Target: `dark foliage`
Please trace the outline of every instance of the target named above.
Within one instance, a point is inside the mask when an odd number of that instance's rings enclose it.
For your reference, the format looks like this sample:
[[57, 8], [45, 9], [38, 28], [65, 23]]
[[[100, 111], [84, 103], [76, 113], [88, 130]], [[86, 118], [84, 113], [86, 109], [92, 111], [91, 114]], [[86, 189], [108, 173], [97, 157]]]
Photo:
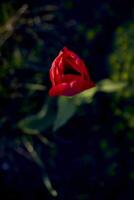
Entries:
[[[30, 1], [12, 0], [4, 1], [0, 2], [0, 192], [0, 198], [13, 200], [18, 199], [30, 199], [34, 200], [38, 199], [77, 200], [95, 200], [104, 199], [121, 200], [132, 199], [134, 177], [133, 160], [132, 155], [134, 151], [133, 145], [134, 135], [134, 94], [133, 90], [134, 86], [134, 39], [133, 10], [134, 4], [128, 1], [114, 0], [102, 1], [97, 0], [91, 1], [87, 0], [83, 1], [77, 0], [37, 0]], [[53, 60], [65, 45], [72, 50], [85, 60], [92, 78], [96, 83], [96, 88], [84, 92], [71, 98], [63, 97], [49, 98], [48, 91], [50, 87], [49, 70]]]

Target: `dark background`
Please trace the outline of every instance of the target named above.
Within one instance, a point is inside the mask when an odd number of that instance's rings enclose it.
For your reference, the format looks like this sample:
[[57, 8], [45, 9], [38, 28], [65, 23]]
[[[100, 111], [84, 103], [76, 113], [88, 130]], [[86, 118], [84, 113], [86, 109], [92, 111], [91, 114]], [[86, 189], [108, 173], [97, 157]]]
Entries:
[[[122, 200], [133, 199], [133, 194], [134, 172], [132, 155], [134, 151], [133, 141], [134, 137], [134, 94], [133, 90], [134, 86], [134, 3], [130, 3], [129, 1], [113, 0], [102, 1], [96, 0], [91, 1], [87, 0], [38, 0], [28, 1], [12, 0], [6, 1], [2, 0], [0, 4], [0, 199], [25, 199], [90, 200]], [[49, 97], [48, 92], [51, 86], [49, 75], [49, 71], [52, 62], [59, 52], [65, 45], [80, 56], [85, 61], [92, 79], [96, 84], [96, 88], [81, 94], [72, 98], [62, 97]]]

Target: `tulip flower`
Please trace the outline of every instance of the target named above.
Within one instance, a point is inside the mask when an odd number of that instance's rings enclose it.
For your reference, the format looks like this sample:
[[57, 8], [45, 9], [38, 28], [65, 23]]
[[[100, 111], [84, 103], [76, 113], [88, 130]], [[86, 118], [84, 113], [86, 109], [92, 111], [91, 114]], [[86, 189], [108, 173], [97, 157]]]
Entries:
[[52, 88], [49, 91], [49, 95], [52, 96], [72, 96], [77, 94], [87, 89], [91, 88], [95, 86], [94, 82], [92, 81], [90, 77], [87, 69], [85, 64], [83, 60], [79, 58], [79, 56], [75, 54], [75, 53], [71, 51], [66, 47], [64, 47], [59, 53], [57, 57], [54, 60], [50, 69], [50, 79], [52, 84]]

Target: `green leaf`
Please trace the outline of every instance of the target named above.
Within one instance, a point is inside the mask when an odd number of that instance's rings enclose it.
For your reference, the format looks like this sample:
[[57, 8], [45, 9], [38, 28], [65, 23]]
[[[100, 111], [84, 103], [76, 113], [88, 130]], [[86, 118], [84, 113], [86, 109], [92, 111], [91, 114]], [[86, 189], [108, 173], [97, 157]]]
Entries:
[[21, 52], [19, 48], [16, 48], [13, 53], [12, 57], [11, 62], [12, 65], [17, 67], [21, 67], [21, 66], [23, 62], [23, 58]]
[[57, 116], [54, 122], [53, 131], [55, 131], [65, 124], [75, 113], [76, 111], [76, 107], [73, 103], [72, 98], [64, 97], [59, 97], [58, 102], [58, 111]]
[[40, 112], [35, 115], [32, 115], [25, 118], [20, 121], [19, 120], [18, 126], [22, 131], [28, 134], [38, 134], [42, 131], [46, 130], [48, 128], [52, 125], [55, 118], [55, 113], [52, 106], [52, 101], [49, 99], [48, 99], [42, 108]]
[[32, 83], [28, 83], [27, 85], [26, 83], [26, 88], [30, 90], [31, 90], [35, 91], [33, 90], [37, 91], [35, 90], [40, 91], [44, 91], [46, 88], [44, 85], [35, 83], [36, 84]]
[[105, 79], [101, 81], [100, 82], [98, 85], [98, 89], [99, 91], [108, 92], [114, 92], [118, 91], [122, 89], [126, 86], [126, 83], [122, 82], [115, 82], [109, 79]]
[[43, 183], [48, 190], [50, 194], [54, 197], [57, 197], [58, 194], [56, 190], [54, 189], [48, 176], [45, 174], [43, 177]]
[[95, 87], [91, 89], [88, 89], [78, 94], [73, 97], [72, 98], [72, 99], [76, 105], [81, 105], [83, 103], [91, 103], [93, 99], [93, 97], [97, 91], [97, 87]]

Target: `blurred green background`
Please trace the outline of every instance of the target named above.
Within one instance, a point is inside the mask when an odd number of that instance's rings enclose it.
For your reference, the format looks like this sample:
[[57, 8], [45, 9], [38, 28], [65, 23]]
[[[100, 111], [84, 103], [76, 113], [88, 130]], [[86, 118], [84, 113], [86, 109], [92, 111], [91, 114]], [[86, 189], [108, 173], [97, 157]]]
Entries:
[[[35, 0], [31, 1], [11, 0], [1, 0], [0, 7], [0, 200], [3, 194], [5, 199], [25, 199], [91, 200], [100, 200], [111, 199], [113, 200], [132, 199], [133, 186], [134, 182], [134, 172], [132, 155], [134, 152], [134, 110], [134, 3], [128, 1], [114, 0], [101, 1], [97, 0], [92, 1], [86, 0], [82, 1], [78, 0]], [[77, 53], [80, 57], [84, 59], [92, 78], [96, 84], [95, 88], [83, 92], [73, 97], [49, 97], [48, 92], [51, 86], [49, 75], [49, 71], [52, 62], [59, 51], [65, 46]]]

